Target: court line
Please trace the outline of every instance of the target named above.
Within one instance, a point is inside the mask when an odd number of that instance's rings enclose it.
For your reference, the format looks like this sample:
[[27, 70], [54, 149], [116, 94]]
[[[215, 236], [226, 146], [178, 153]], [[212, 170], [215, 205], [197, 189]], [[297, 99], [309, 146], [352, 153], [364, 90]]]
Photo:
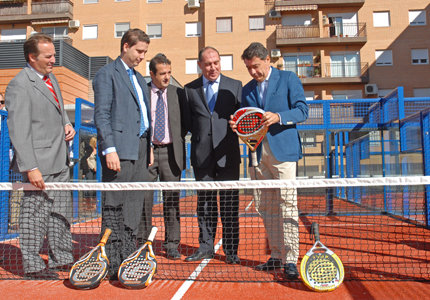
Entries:
[[[193, 272], [188, 278], [181, 286], [175, 294], [171, 299], [174, 300], [180, 300], [188, 290], [195, 281], [195, 280], [199, 275], [212, 259], [204, 259], [196, 268]], [[222, 244], [222, 239], [220, 239], [218, 243], [215, 245], [214, 249], [214, 253], [217, 253]]]

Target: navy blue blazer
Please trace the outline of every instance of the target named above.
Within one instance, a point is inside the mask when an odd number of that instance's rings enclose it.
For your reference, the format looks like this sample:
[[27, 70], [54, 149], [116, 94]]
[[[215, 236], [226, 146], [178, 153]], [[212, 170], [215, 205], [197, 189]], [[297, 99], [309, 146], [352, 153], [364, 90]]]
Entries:
[[[139, 148], [140, 138], [139, 134], [140, 128], [140, 110], [137, 97], [127, 72], [119, 56], [115, 61], [101, 68], [97, 73], [93, 80], [94, 98], [95, 107], [94, 118], [97, 130], [99, 147], [101, 151], [111, 147], [115, 147], [119, 158], [125, 160], [137, 160]], [[143, 92], [149, 123], [151, 127], [149, 93], [146, 81], [140, 73], [136, 72], [136, 77]]]
[[[308, 116], [308, 106], [306, 102], [303, 87], [298, 77], [293, 72], [287, 71], [282, 71], [272, 68], [266, 93], [265, 104], [262, 108], [261, 101], [257, 87], [258, 82], [254, 79], [244, 86], [242, 93], [242, 107], [259, 107], [266, 111], [277, 113], [280, 115], [282, 124], [275, 124], [271, 125], [266, 136], [271, 150], [276, 159], [281, 162], [292, 161], [298, 161], [302, 156], [302, 150], [300, 138], [296, 126], [297, 123], [304, 122]], [[257, 149], [257, 154], [259, 161], [261, 157], [261, 144]]]

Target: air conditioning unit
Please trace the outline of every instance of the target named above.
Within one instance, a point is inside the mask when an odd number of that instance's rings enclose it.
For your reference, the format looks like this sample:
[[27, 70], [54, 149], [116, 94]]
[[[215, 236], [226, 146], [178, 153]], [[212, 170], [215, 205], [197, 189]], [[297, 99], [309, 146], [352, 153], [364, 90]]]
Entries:
[[280, 49], [272, 49], [271, 52], [271, 57], [273, 58], [277, 58], [281, 56], [281, 52]]
[[188, 8], [198, 8], [200, 7], [200, 3], [199, 0], [188, 0]]
[[70, 20], [68, 23], [69, 28], [79, 28], [80, 26], [80, 21], [78, 20]]
[[365, 94], [368, 95], [377, 94], [378, 92], [378, 88], [376, 84], [366, 84], [365, 87]]
[[281, 18], [281, 13], [280, 11], [272, 10], [269, 12], [269, 17], [272, 18]]

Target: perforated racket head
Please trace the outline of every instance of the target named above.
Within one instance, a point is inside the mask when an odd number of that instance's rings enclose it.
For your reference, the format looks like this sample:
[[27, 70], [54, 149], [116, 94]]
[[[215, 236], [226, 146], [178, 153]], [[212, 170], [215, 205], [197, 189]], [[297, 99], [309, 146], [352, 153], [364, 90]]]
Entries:
[[143, 288], [148, 286], [152, 281], [157, 269], [157, 263], [154, 256], [153, 258], [149, 250], [150, 245], [149, 244], [148, 249], [144, 249], [138, 256], [133, 259], [126, 261], [124, 261], [120, 268], [118, 275], [118, 279], [125, 287], [132, 288]]
[[236, 126], [236, 131], [239, 137], [247, 137], [255, 135], [260, 131], [264, 130], [263, 121], [264, 110], [258, 108], [252, 107], [246, 107], [240, 109], [235, 112], [233, 116], [233, 120]]

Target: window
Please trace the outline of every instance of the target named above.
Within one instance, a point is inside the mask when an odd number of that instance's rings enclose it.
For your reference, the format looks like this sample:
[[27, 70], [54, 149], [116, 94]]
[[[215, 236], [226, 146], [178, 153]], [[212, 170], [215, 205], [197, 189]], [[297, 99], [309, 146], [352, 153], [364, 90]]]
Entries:
[[51, 36], [55, 39], [60, 39], [66, 37], [68, 37], [68, 28], [66, 27], [46, 27], [41, 29], [42, 32]]
[[285, 68], [285, 70], [293, 72], [298, 76], [301, 77], [313, 77], [313, 58], [312, 53], [302, 53], [300, 54], [288, 54], [284, 56]]
[[219, 33], [223, 33], [232, 32], [232, 18], [230, 17], [226, 17], [228, 18], [217, 18], [216, 21], [216, 32]]
[[362, 99], [362, 90], [333, 90], [332, 92], [332, 96], [333, 100], [352, 99]]
[[126, 22], [128, 23], [116, 23], [115, 26], [115, 37], [117, 38], [121, 38], [124, 34], [126, 31], [130, 29], [130, 23]]
[[83, 0], [83, 3], [86, 4], [98, 3], [98, 0]]
[[428, 64], [428, 60], [429, 58], [428, 53], [428, 49], [412, 49], [411, 52], [412, 65]]
[[149, 37], [154, 39], [163, 37], [162, 36], [162, 24], [147, 24], [147, 32], [146, 32]]
[[409, 11], [409, 24], [415, 26], [421, 26], [426, 25], [426, 14], [425, 10], [413, 10]]
[[187, 59], [185, 64], [186, 68], [185, 73], [188, 74], [198, 74], [202, 72], [198, 66], [197, 61], [199, 60], [195, 59]]
[[375, 52], [376, 66], [389, 66], [393, 65], [392, 52], [392, 50], [376, 50]]
[[229, 71], [233, 70], [233, 56], [231, 55], [226, 55], [222, 56], [221, 54], [220, 59], [220, 63], [222, 72], [223, 71]]
[[1, 41], [11, 41], [26, 40], [26, 30], [25, 28], [23, 29], [2, 29], [1, 32]]
[[414, 87], [413, 92], [414, 97], [430, 97], [430, 88], [415, 88]]
[[127, 2], [131, 0], [129, 0], [115, 0], [115, 2]]
[[264, 16], [256, 16], [252, 17], [249, 17], [249, 30], [252, 31], [264, 31], [265, 29], [265, 20]]
[[150, 61], [146, 61], [145, 67], [146, 65], [145, 69], [147, 77], [148, 76], [150, 76], [150, 71], [149, 64], [150, 66]]
[[378, 89], [378, 97], [384, 97], [388, 95], [389, 93], [393, 91], [393, 89]]
[[390, 25], [390, 12], [374, 12], [373, 15], [373, 22], [374, 27], [389, 27]]
[[304, 91], [304, 96], [305, 94], [306, 101], [310, 101], [314, 100], [315, 96], [315, 95], [314, 91]]
[[163, 1], [161, 0], [147, 0], [147, 3], [160, 3]]
[[82, 39], [84, 40], [91, 39], [97, 39], [98, 35], [98, 25], [83, 25], [82, 35]]
[[193, 22], [189, 23], [186, 23], [185, 26], [186, 37], [197, 37], [201, 36], [201, 23], [199, 22]]
[[356, 52], [347, 52], [343, 53], [334, 53], [330, 55], [331, 62], [330, 67], [331, 77], [356, 77], [360, 76], [361, 72], [361, 67], [359, 54]]

